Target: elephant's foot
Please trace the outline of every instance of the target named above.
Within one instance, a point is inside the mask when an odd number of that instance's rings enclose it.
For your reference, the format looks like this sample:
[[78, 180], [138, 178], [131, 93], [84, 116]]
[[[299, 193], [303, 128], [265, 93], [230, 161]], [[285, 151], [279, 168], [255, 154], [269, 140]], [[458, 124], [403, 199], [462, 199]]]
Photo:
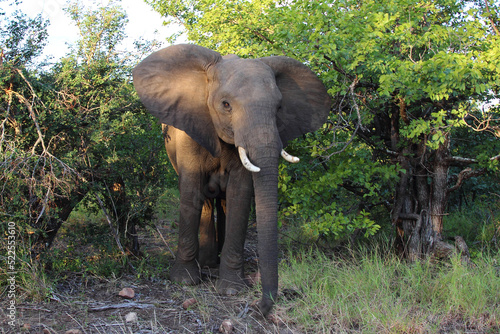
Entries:
[[248, 286], [248, 282], [244, 278], [243, 271], [234, 271], [228, 272], [221, 269], [220, 272], [219, 278], [216, 283], [215, 287], [218, 293], [224, 295], [235, 295]]
[[270, 312], [273, 307], [274, 303], [273, 300], [272, 300], [268, 298], [262, 298], [255, 306], [256, 311], [259, 313], [264, 317], [266, 317]]
[[186, 263], [176, 262], [170, 271], [170, 279], [171, 281], [187, 285], [198, 285], [201, 281], [201, 277], [200, 268], [197, 261], [191, 261]]
[[218, 257], [216, 245], [215, 244], [215, 248], [209, 247], [204, 248], [200, 247], [199, 255], [199, 259], [200, 267], [203, 268], [216, 268], [218, 263]]

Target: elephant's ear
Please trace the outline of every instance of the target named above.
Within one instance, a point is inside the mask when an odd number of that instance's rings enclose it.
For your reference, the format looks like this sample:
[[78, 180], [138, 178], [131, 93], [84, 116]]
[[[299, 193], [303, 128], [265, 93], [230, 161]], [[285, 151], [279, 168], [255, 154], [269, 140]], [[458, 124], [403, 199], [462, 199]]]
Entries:
[[278, 56], [261, 58], [260, 60], [272, 68], [276, 77], [276, 82], [282, 94], [282, 104], [277, 116], [277, 124], [284, 147], [287, 142], [304, 134], [319, 129], [326, 121], [330, 110], [331, 100], [324, 85], [312, 71], [306, 66], [298, 61], [288, 57]]
[[218, 156], [221, 150], [220, 143], [207, 106], [207, 69], [222, 59], [219, 53], [200, 46], [184, 44], [171, 46], [156, 52], [144, 59], [133, 71], [133, 77], [134, 85], [142, 102], [149, 111], [163, 123], [185, 131], [188, 135], [205, 148], [214, 156]]

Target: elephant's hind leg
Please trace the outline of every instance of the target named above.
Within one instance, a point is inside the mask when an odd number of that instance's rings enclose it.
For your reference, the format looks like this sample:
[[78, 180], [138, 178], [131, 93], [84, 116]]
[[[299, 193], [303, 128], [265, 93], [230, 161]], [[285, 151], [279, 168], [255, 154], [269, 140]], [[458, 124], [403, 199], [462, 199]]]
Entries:
[[200, 236], [199, 240], [200, 244], [199, 255], [199, 261], [201, 268], [209, 267], [210, 268], [214, 268], [217, 266], [218, 252], [217, 238], [215, 225], [214, 212], [214, 199], [210, 198], [206, 199], [203, 207], [200, 222]]
[[218, 254], [221, 254], [224, 243], [225, 238], [226, 218], [226, 202], [225, 198], [217, 198], [215, 204], [217, 216], [216, 222], [217, 226], [217, 238]]

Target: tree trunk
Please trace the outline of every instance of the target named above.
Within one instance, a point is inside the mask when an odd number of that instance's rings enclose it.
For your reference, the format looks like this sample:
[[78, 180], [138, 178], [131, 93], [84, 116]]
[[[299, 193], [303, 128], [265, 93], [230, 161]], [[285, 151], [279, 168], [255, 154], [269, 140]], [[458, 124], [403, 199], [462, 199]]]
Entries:
[[42, 206], [41, 201], [37, 200], [36, 204], [32, 205], [32, 211], [37, 214], [32, 216], [37, 217], [32, 219], [31, 226], [42, 231], [39, 235], [37, 235], [31, 247], [31, 256], [35, 258], [37, 257], [46, 250], [50, 248], [63, 222], [65, 222], [69, 217], [72, 211], [85, 196], [86, 192], [81, 189], [77, 188], [67, 197], [57, 198], [47, 204], [46, 211], [38, 221], [37, 218], [43, 209]]
[[[446, 213], [446, 209], [449, 196], [448, 180], [449, 164], [449, 144], [448, 139], [437, 150], [432, 151], [425, 146], [425, 142], [403, 149], [399, 157], [399, 162], [405, 170], [401, 175], [397, 190], [393, 212], [393, 222], [396, 227], [396, 251], [403, 257], [413, 261], [433, 254], [436, 243], [442, 242], [443, 224], [443, 218]], [[432, 161], [428, 166], [423, 165], [422, 161]]]
[[125, 184], [123, 178], [117, 177], [110, 188], [111, 198], [108, 196], [104, 196], [104, 198], [109, 211], [115, 214], [120, 238], [125, 239], [125, 248], [129, 250], [132, 254], [137, 255], [139, 254], [139, 247], [140, 247], [136, 230], [136, 218], [130, 215], [131, 208], [129, 199], [126, 194]]

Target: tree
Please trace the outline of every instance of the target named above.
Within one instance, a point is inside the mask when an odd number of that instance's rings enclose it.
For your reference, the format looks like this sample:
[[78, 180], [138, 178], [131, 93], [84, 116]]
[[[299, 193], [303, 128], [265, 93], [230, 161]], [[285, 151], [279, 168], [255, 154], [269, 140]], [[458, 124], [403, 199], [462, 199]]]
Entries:
[[33, 222], [38, 222], [44, 210], [36, 212], [32, 209], [37, 206], [41, 199], [47, 199], [46, 194], [59, 191], [64, 192], [67, 185], [57, 176], [63, 171], [69, 171], [66, 166], [48, 152], [39, 122], [37, 108], [41, 104], [29, 80], [28, 66], [32, 65], [36, 58], [42, 51], [47, 35], [46, 30], [48, 23], [39, 16], [32, 19], [19, 12], [15, 12], [12, 16], [7, 19], [2, 12], [1, 24], [7, 28], [2, 29], [1, 40], [0, 78], [2, 90], [5, 94], [1, 95], [0, 106], [2, 113], [0, 145], [0, 162], [2, 166], [0, 178], [3, 182], [0, 198], [3, 219], [16, 220], [22, 217]]
[[[495, 132], [476, 133], [484, 144], [477, 150], [464, 150], [457, 135], [471, 135], [470, 126], [477, 118], [481, 123], [489, 120], [490, 130], [498, 126], [499, 104], [487, 110], [481, 110], [481, 105], [499, 98], [500, 42], [497, 34], [499, 5], [490, 0], [466, 2], [450, 0], [424, 1], [404, 0], [372, 1], [228, 1], [223, 3], [211, 0], [167, 2], [148, 0], [154, 9], [184, 26], [190, 39], [196, 43], [228, 53], [254, 57], [272, 54], [284, 54], [303, 61], [319, 74], [335, 98], [330, 123], [310, 144], [325, 150], [316, 153], [330, 178], [322, 179], [364, 197], [372, 190], [381, 195], [378, 199], [390, 209], [392, 223], [397, 229], [397, 247], [401, 253], [411, 259], [431, 254], [447, 247], [443, 242], [443, 219], [450, 194], [473, 176], [498, 173], [500, 145]], [[352, 175], [343, 175], [341, 180], [333, 174], [336, 163], [346, 159], [337, 157], [336, 152], [351, 153], [365, 157], [357, 164], [372, 161], [369, 165], [350, 168]], [[395, 165], [399, 175], [395, 183], [388, 168]], [[384, 173], [373, 173], [374, 168], [386, 167]], [[322, 198], [327, 203], [333, 203], [336, 198]], [[347, 144], [358, 145], [358, 149], [347, 148]], [[337, 201], [336, 208], [342, 207]]]
[[137, 252], [138, 248], [135, 226], [142, 225], [152, 217], [154, 205], [167, 179], [168, 168], [161, 168], [167, 161], [159, 124], [145, 111], [135, 93], [130, 76], [130, 54], [119, 54], [116, 48], [122, 38], [127, 16], [119, 6], [113, 5], [91, 10], [76, 3], [69, 3], [67, 11], [82, 30], [81, 38], [76, 49], [48, 70], [40, 71], [25, 69], [26, 63], [3, 63], [3, 69], [8, 66], [19, 84], [13, 85], [2, 78], [1, 86], [8, 93], [1, 107], [6, 111], [3, 123], [2, 150], [3, 173], [0, 177], [5, 183], [0, 196], [3, 214], [24, 222], [34, 233], [33, 254], [38, 254], [51, 245], [62, 223], [66, 220], [77, 205], [85, 203], [89, 206], [104, 209], [116, 225], [121, 236], [127, 235], [131, 241], [130, 250]]
[[17, 10], [7, 22], [1, 22], [7, 26], [2, 28], [0, 35], [2, 42], [1, 62], [7, 62], [13, 65], [29, 64], [41, 53], [46, 43], [48, 21], [42, 19], [41, 14], [34, 18], [30, 18]]
[[80, 34], [80, 38], [76, 44], [77, 46], [76, 55], [88, 65], [100, 61], [112, 62], [117, 60], [117, 53], [116, 48], [123, 40], [125, 36], [124, 29], [128, 21], [127, 16], [121, 7], [115, 4], [111, 1], [107, 7], [102, 6], [94, 10], [90, 10], [78, 2], [71, 2], [65, 10], [78, 28]]

